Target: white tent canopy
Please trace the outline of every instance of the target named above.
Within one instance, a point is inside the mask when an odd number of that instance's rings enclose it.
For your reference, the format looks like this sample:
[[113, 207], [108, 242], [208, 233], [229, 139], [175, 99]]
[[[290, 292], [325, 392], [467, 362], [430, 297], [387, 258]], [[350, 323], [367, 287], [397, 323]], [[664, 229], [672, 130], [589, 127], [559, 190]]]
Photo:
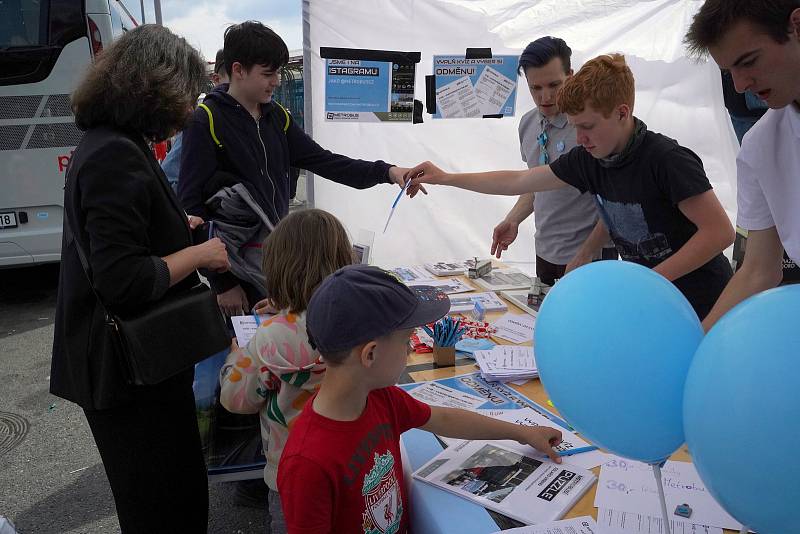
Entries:
[[[450, 171], [473, 171], [526, 168], [520, 158], [517, 129], [520, 116], [534, 106], [523, 77], [518, 88], [516, 117], [499, 119], [451, 119], [434, 121], [425, 113], [425, 124], [349, 123], [326, 122], [324, 114], [324, 66], [319, 47], [363, 48], [422, 52], [422, 61], [417, 65], [416, 98], [424, 101], [424, 76], [431, 73], [433, 54], [463, 54], [468, 47], [491, 47], [494, 54], [519, 54], [529, 42], [547, 34], [564, 38], [572, 49], [575, 70], [586, 60], [606, 52], [623, 52], [636, 78], [637, 93], [634, 113], [653, 130], [664, 133], [698, 153], [719, 197], [732, 219], [735, 211], [735, 156], [738, 146], [723, 104], [719, 70], [713, 62], [699, 62], [686, 58], [682, 38], [700, 2], [685, 0], [404, 0], [304, 0], [304, 40], [307, 111], [305, 121], [322, 147], [363, 159], [383, 159], [400, 166], [411, 166], [428, 159]], [[360, 192], [317, 177], [312, 185], [314, 205], [337, 215], [355, 238], [363, 228], [376, 233], [372, 262], [383, 266], [488, 255], [492, 230], [516, 201], [515, 197], [490, 196], [439, 186], [429, 186], [430, 196], [402, 200], [386, 235], [381, 233], [396, 190], [383, 186]], [[533, 216], [521, 227], [520, 236], [503, 258], [529, 265], [534, 261]]]

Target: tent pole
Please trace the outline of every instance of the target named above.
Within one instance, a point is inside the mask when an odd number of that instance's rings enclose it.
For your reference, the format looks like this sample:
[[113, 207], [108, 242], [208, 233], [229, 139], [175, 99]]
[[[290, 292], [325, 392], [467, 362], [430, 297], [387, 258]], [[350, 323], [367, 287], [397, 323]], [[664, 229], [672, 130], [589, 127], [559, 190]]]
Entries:
[[[304, 90], [304, 128], [306, 133], [313, 138], [313, 125], [312, 60], [310, 17], [311, 0], [302, 0], [302, 7], [303, 29], [303, 67], [302, 71]], [[311, 208], [315, 207], [314, 182], [314, 177], [313, 173], [306, 171], [306, 184], [307, 206]]]

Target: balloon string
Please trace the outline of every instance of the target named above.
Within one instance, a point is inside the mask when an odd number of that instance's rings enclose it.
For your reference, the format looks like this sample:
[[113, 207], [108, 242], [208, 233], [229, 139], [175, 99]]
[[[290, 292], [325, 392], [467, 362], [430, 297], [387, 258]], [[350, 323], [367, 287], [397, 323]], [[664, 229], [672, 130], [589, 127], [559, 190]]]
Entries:
[[663, 524], [663, 534], [670, 534], [670, 529], [669, 516], [668, 516], [661, 475], [661, 466], [658, 464], [652, 464], [653, 469], [657, 484], [658, 493], [662, 510]]

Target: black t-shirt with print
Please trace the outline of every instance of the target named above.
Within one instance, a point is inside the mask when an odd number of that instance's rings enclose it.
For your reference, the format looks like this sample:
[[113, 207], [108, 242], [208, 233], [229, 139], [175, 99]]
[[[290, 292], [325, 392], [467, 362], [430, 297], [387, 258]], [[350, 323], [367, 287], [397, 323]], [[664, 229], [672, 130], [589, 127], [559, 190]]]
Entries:
[[[642, 143], [619, 166], [605, 167], [582, 147], [578, 146], [549, 165], [558, 178], [584, 192], [588, 191], [593, 195], [600, 214], [622, 259], [652, 268], [679, 250], [698, 229], [676, 206], [682, 201], [710, 190], [711, 186], [698, 156], [672, 139], [648, 130]], [[733, 273], [728, 262], [721, 253], [703, 266], [673, 282], [688, 299], [702, 320], [710, 310]]]

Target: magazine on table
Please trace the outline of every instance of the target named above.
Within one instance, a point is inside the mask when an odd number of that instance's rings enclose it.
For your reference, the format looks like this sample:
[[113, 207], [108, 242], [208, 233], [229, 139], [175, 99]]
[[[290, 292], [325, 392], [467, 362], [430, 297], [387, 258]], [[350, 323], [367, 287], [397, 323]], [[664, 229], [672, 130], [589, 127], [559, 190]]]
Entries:
[[501, 296], [509, 300], [519, 308], [535, 318], [538, 314], [540, 304], [529, 305], [528, 301], [529, 287], [525, 289], [505, 290], [500, 292]]
[[396, 266], [385, 270], [396, 275], [400, 281], [407, 285], [424, 285], [423, 282], [429, 282], [435, 279], [428, 271], [421, 266]]
[[409, 286], [433, 286], [440, 290], [444, 293], [448, 295], [475, 291], [473, 288], [457, 278], [445, 278], [447, 279], [426, 280], [410, 283]]
[[482, 292], [451, 296], [450, 298], [451, 304], [450, 312], [455, 313], [472, 311], [475, 306], [475, 302], [480, 302], [485, 312], [504, 311], [508, 309], [506, 304], [493, 292]]
[[475, 264], [475, 259], [467, 259], [469, 260], [457, 261], [443, 261], [432, 263], [427, 263], [423, 265], [429, 272], [437, 276], [460, 276], [465, 274], [466, 270], [474, 266]]
[[497, 268], [480, 278], [474, 280], [475, 283], [485, 289], [493, 291], [499, 291], [517, 289], [530, 289], [532, 282], [530, 277], [518, 269], [514, 268]]
[[442, 451], [413, 474], [414, 478], [474, 502], [487, 508], [527, 524], [532, 524], [560, 519], [568, 512], [596, 480], [595, 475], [587, 470], [573, 465], [559, 464], [529, 455], [496, 441], [465, 441]]

